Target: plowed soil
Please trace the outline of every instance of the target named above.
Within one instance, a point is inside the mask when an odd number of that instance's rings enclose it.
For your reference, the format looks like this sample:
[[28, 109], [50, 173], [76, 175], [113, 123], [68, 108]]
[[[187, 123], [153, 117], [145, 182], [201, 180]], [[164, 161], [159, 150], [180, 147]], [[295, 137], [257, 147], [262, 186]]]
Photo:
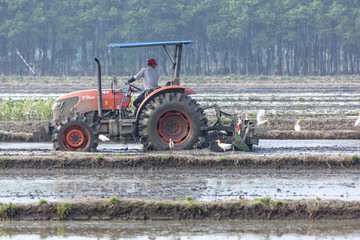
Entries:
[[272, 201], [268, 202], [262, 199], [252, 201], [240, 200], [212, 202], [188, 201], [155, 201], [133, 200], [119, 200], [112, 203], [108, 199], [104, 200], [97, 200], [75, 201], [68, 203], [69, 207], [67, 211], [63, 212], [58, 210], [61, 203], [27, 204], [12, 205], [11, 211], [2, 212], [0, 216], [2, 220], [92, 220], [168, 220], [203, 219], [224, 220], [228, 219], [249, 220], [280, 220], [305, 219], [310, 220], [329, 219], [358, 219], [360, 215], [360, 202], [356, 201], [320, 200], [295, 200], [293, 201], [283, 200]]

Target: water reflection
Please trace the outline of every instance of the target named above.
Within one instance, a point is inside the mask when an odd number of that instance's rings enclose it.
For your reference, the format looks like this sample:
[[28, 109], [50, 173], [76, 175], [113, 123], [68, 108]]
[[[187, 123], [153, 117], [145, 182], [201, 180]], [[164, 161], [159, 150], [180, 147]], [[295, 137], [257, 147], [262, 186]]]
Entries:
[[131, 239], [135, 240], [146, 239], [160, 240], [167, 239], [175, 240], [196, 239], [242, 239], [335, 239], [355, 239], [360, 237], [359, 220], [355, 221], [346, 220], [344, 221], [336, 221], [331, 221], [229, 221], [182, 221], [178, 222], [166, 221], [121, 221], [73, 222], [4, 222], [0, 223], [0, 239], [4, 240], [11, 239], [49, 239], [53, 240], [58, 239], [72, 239], [76, 240], [105, 239], [113, 240], [120, 239]]

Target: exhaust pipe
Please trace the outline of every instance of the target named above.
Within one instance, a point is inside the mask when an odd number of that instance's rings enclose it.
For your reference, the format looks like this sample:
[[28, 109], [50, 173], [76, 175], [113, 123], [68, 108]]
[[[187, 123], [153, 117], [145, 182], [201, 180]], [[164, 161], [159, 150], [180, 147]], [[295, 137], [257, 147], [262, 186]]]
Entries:
[[101, 67], [100, 62], [96, 57], [95, 59], [97, 66], [97, 73], [98, 89], [98, 114], [100, 118], [104, 118], [104, 116], [102, 110], [102, 95], [101, 78]]

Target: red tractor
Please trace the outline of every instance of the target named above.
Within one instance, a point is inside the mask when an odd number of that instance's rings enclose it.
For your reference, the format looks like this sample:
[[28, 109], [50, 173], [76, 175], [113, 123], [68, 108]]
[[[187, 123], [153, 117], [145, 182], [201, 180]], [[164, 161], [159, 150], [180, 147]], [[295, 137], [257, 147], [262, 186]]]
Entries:
[[[221, 111], [216, 107], [218, 120], [214, 126], [208, 126], [208, 121], [203, 108], [188, 95], [195, 94], [192, 89], [179, 85], [182, 45], [193, 43], [193, 41], [174, 41], [168, 42], [131, 43], [127, 44], [110, 44], [109, 47], [117, 47], [121, 48], [155, 46], [162, 46], [173, 64], [173, 79], [169, 85], [155, 90], [146, 97], [137, 109], [136, 114], [131, 114], [130, 107], [131, 98], [136, 91], [143, 91], [130, 83], [127, 92], [115, 89], [116, 78], [113, 78], [110, 89], [102, 89], [101, 80], [101, 66], [99, 60], [95, 59], [97, 66], [98, 89], [73, 92], [58, 98], [53, 105], [53, 120], [47, 129], [37, 133], [38, 138], [43, 139], [51, 135], [56, 150], [85, 151], [95, 150], [98, 145], [100, 134], [111, 137], [130, 136], [136, 140], [140, 140], [146, 150], [164, 150], [169, 148], [169, 142], [173, 141], [175, 150], [209, 147], [211, 141], [209, 131], [223, 132], [222, 135], [231, 136], [230, 140], [233, 144], [235, 133], [242, 132], [243, 146], [251, 149], [252, 144], [257, 144], [257, 138], [253, 137], [253, 131], [245, 131], [248, 126], [250, 130], [250, 125], [238, 128], [235, 116], [229, 126], [224, 126], [221, 121]], [[171, 55], [167, 47], [175, 44], [175, 55]]]

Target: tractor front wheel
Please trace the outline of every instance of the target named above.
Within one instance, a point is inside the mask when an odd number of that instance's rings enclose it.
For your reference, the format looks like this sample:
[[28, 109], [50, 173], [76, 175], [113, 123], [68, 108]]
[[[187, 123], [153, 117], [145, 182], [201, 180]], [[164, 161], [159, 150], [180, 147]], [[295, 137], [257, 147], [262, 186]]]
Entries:
[[92, 122], [87, 121], [85, 117], [76, 116], [78, 117], [72, 117], [64, 121], [60, 122], [58, 126], [54, 130], [53, 134], [53, 138], [54, 146], [55, 150], [76, 151], [88, 151], [95, 150], [98, 144], [98, 135]]
[[205, 133], [201, 128], [207, 125], [207, 120], [204, 111], [196, 101], [184, 94], [172, 92], [173, 93], [166, 93], [155, 97], [148, 103], [140, 116], [139, 123], [139, 134], [142, 143], [147, 150], [164, 150], [169, 149], [169, 143], [171, 140], [174, 144], [174, 149], [178, 150], [191, 149], [196, 147], [201, 139], [207, 139], [204, 137]]

